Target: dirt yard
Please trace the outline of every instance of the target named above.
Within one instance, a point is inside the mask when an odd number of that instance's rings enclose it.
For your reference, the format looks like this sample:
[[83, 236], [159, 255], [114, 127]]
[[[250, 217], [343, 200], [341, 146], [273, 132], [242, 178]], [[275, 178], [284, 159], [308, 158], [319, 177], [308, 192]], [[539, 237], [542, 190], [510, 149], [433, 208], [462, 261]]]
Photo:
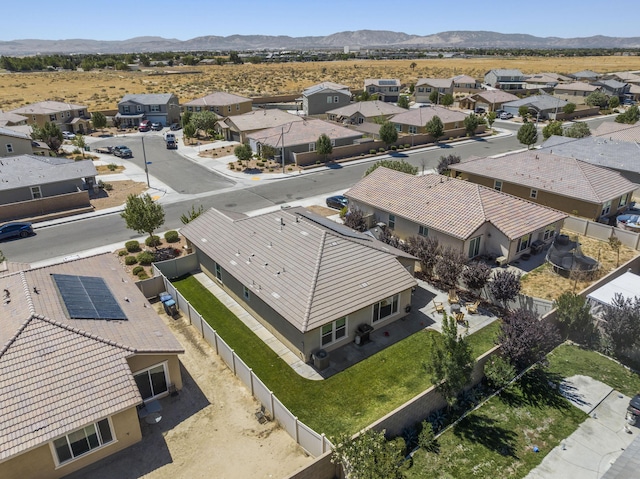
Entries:
[[143, 438], [141, 442], [75, 474], [69, 475], [67, 479], [109, 479], [113, 478], [126, 479], [140, 478], [159, 479], [194, 478], [234, 479], [247, 478], [282, 478], [314, 460], [297, 446], [287, 433], [274, 422], [260, 424], [254, 414], [260, 407], [244, 386], [214, 353], [195, 329], [183, 319], [172, 320], [162, 313], [162, 307], [156, 302], [155, 307], [186, 350], [181, 358], [184, 387], [177, 397], [169, 397], [162, 400], [162, 421], [156, 425], [142, 424]]
[[105, 189], [100, 189], [99, 192], [91, 197], [90, 201], [96, 210], [104, 209], [119, 206], [125, 204], [128, 196], [131, 194], [138, 195], [142, 193], [148, 189], [146, 183], [129, 180], [115, 181], [111, 182], [103, 180], [104, 183], [108, 183], [112, 185], [113, 189], [109, 191]]

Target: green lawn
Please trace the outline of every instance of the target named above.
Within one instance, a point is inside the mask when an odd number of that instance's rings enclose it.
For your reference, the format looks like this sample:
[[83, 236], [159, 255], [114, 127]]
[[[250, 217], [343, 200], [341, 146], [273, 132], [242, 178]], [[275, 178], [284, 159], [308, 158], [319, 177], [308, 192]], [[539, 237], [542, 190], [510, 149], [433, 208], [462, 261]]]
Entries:
[[[430, 378], [423, 369], [422, 363], [430, 358], [429, 336], [440, 338], [439, 334], [433, 331], [421, 331], [391, 346], [371, 357], [323, 381], [306, 380], [297, 374], [193, 277], [189, 276], [172, 284], [188, 299], [193, 306], [255, 373], [300, 420], [315, 430], [333, 436], [343, 432], [354, 433], [391, 411], [417, 394], [431, 386]], [[474, 354], [478, 356], [492, 347], [499, 325], [495, 322], [468, 337]]]

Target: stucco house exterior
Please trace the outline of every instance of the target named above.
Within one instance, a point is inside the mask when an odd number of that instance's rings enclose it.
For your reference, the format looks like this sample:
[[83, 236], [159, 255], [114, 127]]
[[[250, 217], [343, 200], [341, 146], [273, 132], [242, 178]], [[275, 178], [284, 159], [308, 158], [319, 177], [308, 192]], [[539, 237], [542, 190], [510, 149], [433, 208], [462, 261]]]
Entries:
[[453, 82], [453, 86], [454, 92], [471, 92], [477, 90], [481, 88], [481, 83], [475, 78], [465, 74], [455, 75], [457, 76], [452, 77]]
[[373, 122], [377, 119], [386, 119], [393, 115], [405, 112], [407, 110], [398, 106], [378, 100], [368, 101], [353, 103], [343, 107], [327, 111], [327, 119], [345, 124], [358, 125], [368, 122]]
[[252, 99], [225, 92], [218, 91], [197, 99], [187, 102], [182, 105], [183, 110], [191, 112], [211, 111], [220, 116], [225, 117], [239, 115], [252, 111]]
[[399, 94], [401, 86], [401, 83], [399, 79], [365, 79], [364, 84], [364, 90], [368, 92], [370, 95], [377, 94], [379, 101], [396, 103], [399, 99]]
[[[454, 83], [453, 79], [427, 78], [421, 78], [416, 82], [414, 91], [415, 101], [417, 103], [426, 103], [430, 102], [430, 96], [434, 91], [439, 92], [438, 101], [441, 95], [449, 94], [453, 95], [454, 87]], [[439, 101], [434, 102], [439, 104]]]
[[596, 72], [591, 70], [583, 70], [578, 72], [572, 73], [568, 75], [578, 81], [584, 81], [589, 82], [596, 81], [602, 77], [602, 74]]
[[166, 94], [125, 94], [118, 104], [118, 112], [114, 118], [122, 125], [133, 127], [137, 127], [141, 120], [148, 120], [152, 122], [160, 122], [164, 127], [176, 122], [180, 122], [180, 108], [178, 98], [173, 94]]
[[572, 103], [579, 105], [585, 104], [586, 97], [595, 92], [602, 91], [599, 86], [583, 82], [577, 81], [576, 82], [566, 83], [557, 85], [554, 89], [554, 96]]
[[532, 89], [544, 87], [554, 87], [559, 84], [563, 82], [571, 82], [572, 78], [556, 73], [548, 72], [544, 72], [526, 76], [526, 86], [528, 89]]
[[435, 105], [432, 105], [427, 107], [408, 110], [393, 116], [389, 119], [395, 126], [399, 133], [412, 134], [427, 133], [426, 129], [426, 125], [434, 116], [438, 116], [444, 125], [444, 137], [446, 138], [451, 130], [465, 128], [463, 123], [466, 116], [464, 113]]
[[4, 290], [3, 326], [0, 330], [0, 446], [0, 477], [7, 479], [37, 478], [57, 479], [132, 445], [142, 438], [137, 407], [183, 388], [178, 356], [184, 350], [111, 253], [103, 254], [56, 265], [14, 272], [10, 269], [0, 277], [0, 289]]
[[506, 91], [500, 90], [487, 90], [475, 93], [464, 98], [459, 101], [460, 108], [474, 110], [478, 107], [483, 108], [488, 112], [501, 109], [503, 104], [512, 101], [518, 100], [517, 96]]
[[0, 127], [0, 157], [13, 156], [24, 154], [32, 154], [33, 152], [32, 140], [29, 135], [7, 128]]
[[427, 236], [436, 238], [441, 245], [458, 249], [470, 258], [485, 254], [509, 262], [530, 251], [531, 243], [536, 240], [549, 241], [560, 229], [567, 214], [474, 183], [435, 174], [416, 176], [385, 168], [380, 166], [346, 192], [350, 208], [359, 207], [365, 215], [373, 215], [376, 222], [385, 223], [395, 236], [403, 240], [413, 236]]
[[526, 87], [526, 78], [520, 70], [516, 69], [493, 69], [485, 73], [484, 80], [487, 85], [503, 90], [524, 90]]
[[571, 214], [593, 220], [613, 216], [626, 207], [638, 185], [625, 178], [618, 172], [577, 159], [545, 151], [530, 151], [509, 154], [498, 157], [473, 158], [451, 166], [451, 175], [484, 186]]
[[544, 119], [550, 118], [554, 119], [556, 114], [563, 111], [564, 106], [569, 102], [555, 96], [544, 94], [530, 96], [503, 104], [502, 107], [506, 112], [510, 113], [514, 116], [518, 116], [520, 107], [525, 106], [533, 118]]
[[25, 116], [10, 112], [5, 112], [0, 109], [0, 127], [4, 127], [19, 126], [27, 125], [27, 117]]
[[600, 87], [603, 93], [607, 94], [609, 97], [614, 96], [618, 97], [621, 102], [624, 100], [626, 94], [629, 92], [630, 86], [628, 83], [619, 81], [614, 79], [609, 79], [605, 80], [600, 80], [592, 83], [592, 85]]
[[247, 135], [265, 129], [276, 127], [293, 122], [304, 120], [301, 116], [294, 115], [278, 109], [264, 109], [260, 110], [256, 110], [240, 115], [225, 118], [224, 120], [218, 121], [215, 127], [216, 132], [222, 134], [227, 141], [237, 141], [243, 143], [247, 142]]
[[348, 86], [330, 82], [324, 82], [305, 89], [302, 93], [302, 108], [306, 116], [325, 114], [328, 111], [348, 105], [351, 100], [351, 93]]
[[35, 125], [42, 128], [47, 122], [56, 124], [62, 131], [68, 131], [76, 133], [84, 133], [90, 130], [90, 116], [86, 106], [56, 101], [49, 100], [31, 104], [7, 112], [26, 117], [28, 125]]
[[181, 229], [181, 233], [191, 242], [203, 271], [235, 299], [299, 358], [309, 362], [313, 353], [321, 349], [329, 352], [355, 340], [357, 326], [366, 324], [374, 328], [393, 328], [393, 322], [405, 316], [411, 305], [411, 289], [417, 285], [413, 275], [414, 257], [346, 227], [301, 208], [289, 208], [252, 217], [245, 217], [211, 209]]

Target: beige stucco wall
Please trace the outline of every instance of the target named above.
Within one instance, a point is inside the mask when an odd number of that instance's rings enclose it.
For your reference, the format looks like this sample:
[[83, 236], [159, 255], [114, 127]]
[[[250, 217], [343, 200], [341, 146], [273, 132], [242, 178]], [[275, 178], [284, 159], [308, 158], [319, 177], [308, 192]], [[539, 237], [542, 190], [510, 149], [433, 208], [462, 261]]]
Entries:
[[[21, 138], [10, 136], [0, 135], [0, 157], [13, 156], [25, 154], [33, 154], [33, 149], [30, 139]], [[12, 149], [12, 153], [8, 151], [8, 145], [11, 145]]]
[[161, 363], [166, 361], [168, 365], [168, 384], [173, 384], [178, 390], [182, 389], [182, 381], [180, 369], [180, 363], [177, 355], [165, 355], [143, 354], [140, 354], [127, 358], [131, 370], [134, 375], [139, 371]]
[[38, 447], [0, 464], [0, 478], [5, 479], [57, 479], [80, 469], [129, 446], [141, 440], [141, 430], [136, 408], [131, 408], [111, 417], [111, 422], [113, 429], [114, 441], [108, 445], [87, 454], [56, 469], [52, 450], [49, 442]]

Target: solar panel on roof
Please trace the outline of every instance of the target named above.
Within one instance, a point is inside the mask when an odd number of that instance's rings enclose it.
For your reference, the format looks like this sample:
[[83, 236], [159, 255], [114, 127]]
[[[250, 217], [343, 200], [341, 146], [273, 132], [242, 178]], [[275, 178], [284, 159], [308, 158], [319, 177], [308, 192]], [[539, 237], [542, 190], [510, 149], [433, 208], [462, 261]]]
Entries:
[[52, 274], [54, 280], [70, 319], [89, 319], [122, 320], [128, 319], [103, 279], [99, 277], [79, 276], [74, 275]]
[[386, 85], [384, 86], [390, 85], [394, 85], [396, 84], [395, 80], [380, 80], [379, 83], [379, 85]]

